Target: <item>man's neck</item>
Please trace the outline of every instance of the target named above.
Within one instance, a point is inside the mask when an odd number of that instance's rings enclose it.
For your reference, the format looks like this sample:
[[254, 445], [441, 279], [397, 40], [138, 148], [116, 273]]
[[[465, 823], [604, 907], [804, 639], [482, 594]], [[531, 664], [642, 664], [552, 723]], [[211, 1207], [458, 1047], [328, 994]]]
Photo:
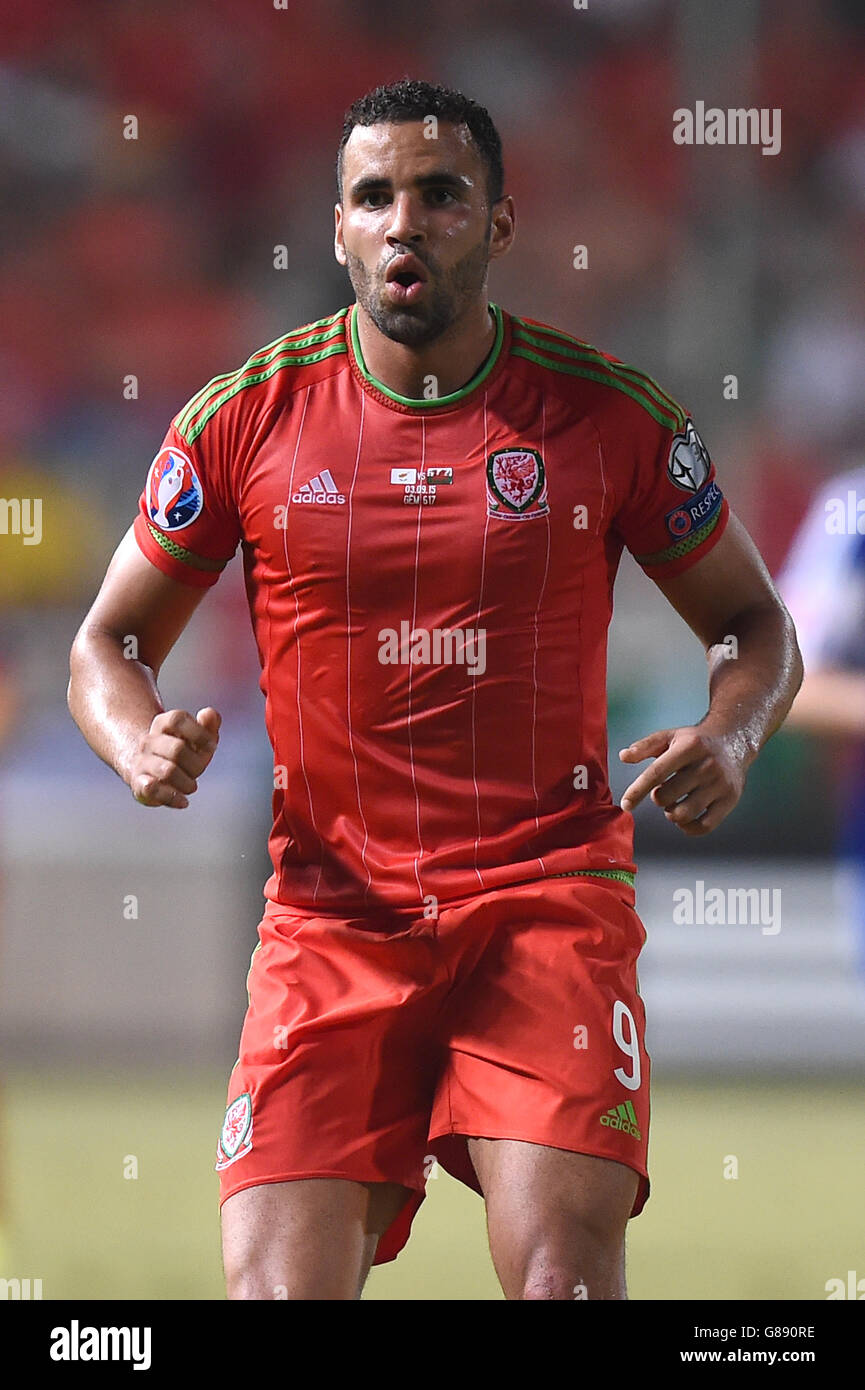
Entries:
[[430, 399], [430, 395], [445, 396], [464, 387], [477, 373], [491, 352], [496, 336], [496, 322], [485, 298], [453, 324], [434, 342], [417, 348], [393, 341], [381, 332], [360, 305], [356, 304], [357, 330], [364, 362], [368, 372], [394, 393], [412, 399]]

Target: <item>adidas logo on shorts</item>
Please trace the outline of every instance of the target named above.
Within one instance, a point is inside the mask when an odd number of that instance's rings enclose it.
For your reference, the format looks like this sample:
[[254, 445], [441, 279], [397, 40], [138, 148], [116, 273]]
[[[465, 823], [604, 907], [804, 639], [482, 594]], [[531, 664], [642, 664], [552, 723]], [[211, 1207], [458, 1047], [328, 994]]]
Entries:
[[639, 1141], [642, 1136], [637, 1124], [637, 1117], [631, 1102], [627, 1101], [609, 1110], [600, 1117], [600, 1124], [627, 1133]]

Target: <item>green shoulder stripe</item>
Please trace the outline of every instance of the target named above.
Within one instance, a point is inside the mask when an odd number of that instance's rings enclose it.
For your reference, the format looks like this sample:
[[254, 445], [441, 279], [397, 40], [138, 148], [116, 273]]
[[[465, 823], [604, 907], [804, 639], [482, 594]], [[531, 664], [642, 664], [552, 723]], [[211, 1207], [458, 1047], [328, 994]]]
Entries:
[[[288, 354], [299, 351], [305, 347], [324, 348], [330, 344], [339, 345], [342, 339], [342, 351], [346, 351], [344, 344], [344, 323], [340, 321], [346, 310], [341, 310], [338, 314], [314, 324], [307, 325], [281, 337], [252, 355], [240, 368], [216, 377], [192, 397], [175, 418], [174, 426], [189, 444], [194, 441], [188, 436], [196, 417], [224, 390], [240, 384], [254, 384], [265, 377], [250, 375], [249, 382], [241, 383], [244, 376], [258, 372], [272, 364], [276, 358], [281, 358], [281, 364], [286, 365], [290, 360]], [[296, 358], [299, 365], [316, 360], [316, 354]], [[201, 432], [196, 426], [193, 437]], [[225, 399], [234, 394], [233, 388]], [[333, 355], [328, 352], [321, 355]]]
[[629, 396], [643, 407], [662, 427], [674, 430], [678, 428], [677, 421], [670, 415], [662, 412], [637, 391], [619, 378], [585, 368], [553, 361], [526, 348], [516, 346], [511, 349], [512, 356], [522, 357], [539, 365], [563, 374], [585, 378], [616, 389]]
[[215, 413], [229, 400], [244, 388], [255, 385], [267, 379], [285, 367], [308, 365], [341, 354], [348, 354], [344, 339], [321, 351], [298, 355], [292, 353], [284, 354], [258, 372], [244, 375], [238, 374], [236, 379], [226, 384], [226, 388], [216, 394], [193, 425], [189, 426], [186, 432], [179, 431], [188, 444], [192, 444]]
[[[515, 319], [519, 336], [528, 342], [567, 357], [594, 363], [628, 378], [645, 389], [657, 403], [669, 410], [684, 426], [687, 416], [680, 405], [667, 393], [647, 373], [623, 363], [611, 362], [597, 349], [591, 345], [570, 335], [544, 325], [535, 325], [521, 319]], [[557, 341], [544, 341], [551, 338]]]
[[[687, 417], [680, 407], [670, 400], [651, 379], [635, 369], [610, 363], [593, 349], [575, 350], [552, 345], [536, 335], [528, 333], [514, 324], [512, 354], [557, 372], [591, 380], [618, 390], [634, 399], [663, 427], [676, 431], [684, 428]], [[561, 361], [562, 355], [575, 360]], [[559, 357], [548, 356], [550, 352], [559, 353]]]
[[291, 331], [254, 353], [240, 369], [233, 369], [212, 379], [192, 397], [175, 419], [175, 426], [181, 431], [188, 427], [197, 412], [214, 391], [237, 376], [239, 372], [251, 368], [270, 358], [286, 344], [296, 340], [303, 344], [328, 336], [338, 324], [338, 320], [345, 311], [341, 310], [337, 314]]
[[720, 510], [700, 528], [687, 537], [660, 551], [650, 554], [633, 556], [641, 566], [655, 566], [681, 558], [698, 546], [710, 535], [717, 525], [721, 514]]

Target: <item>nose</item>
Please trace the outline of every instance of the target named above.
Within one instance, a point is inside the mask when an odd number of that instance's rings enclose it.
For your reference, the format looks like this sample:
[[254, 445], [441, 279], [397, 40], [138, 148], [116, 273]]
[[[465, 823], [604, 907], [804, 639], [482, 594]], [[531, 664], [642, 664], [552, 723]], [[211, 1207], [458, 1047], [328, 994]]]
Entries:
[[423, 241], [425, 233], [419, 204], [412, 197], [409, 192], [405, 191], [395, 196], [392, 205], [390, 222], [386, 234], [386, 240], [390, 246], [417, 244]]

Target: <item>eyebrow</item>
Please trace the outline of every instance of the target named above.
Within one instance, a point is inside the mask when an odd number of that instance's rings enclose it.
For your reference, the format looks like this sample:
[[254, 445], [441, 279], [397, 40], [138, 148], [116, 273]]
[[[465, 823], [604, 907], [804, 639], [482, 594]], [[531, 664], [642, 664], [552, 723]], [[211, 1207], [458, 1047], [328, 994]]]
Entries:
[[[448, 186], [455, 189], [466, 190], [471, 187], [471, 180], [466, 175], [459, 175], [447, 170], [441, 170], [418, 176], [414, 181], [415, 185], [421, 188], [435, 186]], [[392, 188], [392, 180], [386, 177], [369, 176], [358, 180], [352, 185], [351, 192], [353, 197], [361, 197], [367, 192]]]

